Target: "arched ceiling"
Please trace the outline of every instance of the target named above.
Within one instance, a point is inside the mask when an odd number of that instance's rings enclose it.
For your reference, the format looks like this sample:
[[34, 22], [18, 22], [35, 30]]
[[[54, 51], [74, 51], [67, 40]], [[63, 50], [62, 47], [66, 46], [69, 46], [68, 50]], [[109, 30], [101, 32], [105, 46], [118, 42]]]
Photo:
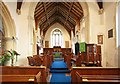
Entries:
[[35, 20], [37, 23], [38, 21], [39, 27], [40, 29], [44, 31], [42, 32], [46, 32], [50, 26], [51, 26], [55, 23], [57, 22], [61, 24], [69, 33], [70, 31], [75, 29], [76, 21], [80, 20], [83, 16], [83, 10], [79, 2], [38, 2], [37, 6], [36, 6], [34, 14]]
[[[66, 28], [66, 29], [70, 34], [70, 32], [72, 29], [74, 34], [75, 33], [75, 29], [76, 21], [80, 21], [80, 19], [84, 16], [82, 7], [81, 6], [79, 2], [38, 2], [38, 3], [35, 9], [34, 14], [35, 21], [38, 26], [39, 24], [39, 28], [42, 28], [40, 29], [44, 31], [42, 32], [46, 32], [50, 26], [51, 26], [55, 23], [57, 22], [59, 23]], [[20, 10], [21, 8], [21, 7], [23, 0], [17, 0], [17, 10]], [[100, 9], [104, 8], [103, 7], [103, 3], [102, 0], [96, 0], [97, 3]]]

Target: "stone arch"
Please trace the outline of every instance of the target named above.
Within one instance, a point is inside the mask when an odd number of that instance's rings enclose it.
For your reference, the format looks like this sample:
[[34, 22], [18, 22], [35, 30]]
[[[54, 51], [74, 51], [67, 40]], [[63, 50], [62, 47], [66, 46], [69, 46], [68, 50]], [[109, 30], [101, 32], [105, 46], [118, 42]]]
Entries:
[[[12, 37], [15, 37], [16, 39], [16, 34], [15, 25], [13, 20], [11, 16], [9, 11], [3, 2], [0, 3], [1, 7], [1, 10], [0, 15], [1, 13], [3, 26], [5, 33], [5, 37], [8, 38], [12, 39], [13, 41]], [[15, 42], [14, 41], [14, 46], [12, 45], [11, 44], [12, 41], [10, 40], [9, 42], [9, 39], [6, 43], [6, 49], [14, 49], [16, 45], [15, 46]]]
[[[87, 2], [79, 2], [82, 8], [84, 13], [83, 12], [84, 16], [85, 17], [81, 18], [85, 20], [85, 36], [84, 34], [85, 38], [85, 40], [88, 44], [90, 41], [90, 31], [92, 27], [91, 26], [91, 19], [92, 15], [91, 17], [92, 13], [92, 12], [90, 8], [92, 7], [91, 3], [90, 3], [86, 1]], [[36, 6], [39, 1], [37, 2], [38, 1], [34, 2], [31, 2], [29, 6], [29, 15], [27, 16], [30, 16], [34, 21], [34, 11]], [[96, 8], [96, 10], [99, 8], [96, 2], [94, 0], [94, 8]], [[35, 20], [33, 25], [34, 27], [35, 29]], [[78, 0], [78, 1], [79, 1], [80, 0]]]

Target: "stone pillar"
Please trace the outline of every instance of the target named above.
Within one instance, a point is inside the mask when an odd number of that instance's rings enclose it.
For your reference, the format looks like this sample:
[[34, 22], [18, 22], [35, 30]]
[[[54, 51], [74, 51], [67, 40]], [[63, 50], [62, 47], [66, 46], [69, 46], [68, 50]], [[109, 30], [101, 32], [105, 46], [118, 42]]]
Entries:
[[77, 26], [76, 34], [77, 40], [79, 43], [80, 37], [80, 20], [78, 18], [76, 21], [76, 28]]
[[[33, 52], [33, 47], [36, 46], [36, 31], [35, 33], [34, 31], [35, 35], [34, 33], [35, 36], [33, 37], [33, 29], [35, 28], [34, 24], [35, 26], [34, 22], [34, 18], [32, 16], [28, 16], [28, 40], [29, 46], [28, 44], [29, 50], [28, 51], [28, 55], [32, 56], [34, 54], [32, 53], [36, 54]], [[33, 41], [33, 39], [34, 37], [35, 41]]]

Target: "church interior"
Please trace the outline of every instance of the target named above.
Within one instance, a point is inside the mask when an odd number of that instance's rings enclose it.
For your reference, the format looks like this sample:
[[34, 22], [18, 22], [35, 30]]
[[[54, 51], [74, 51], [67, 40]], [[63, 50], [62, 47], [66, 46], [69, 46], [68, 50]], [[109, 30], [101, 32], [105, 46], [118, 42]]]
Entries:
[[15, 0], [11, 1], [7, 0], [0, 0], [0, 82], [3, 84], [26, 84], [57, 83], [55, 84], [61, 83], [61, 84], [65, 83], [72, 84], [70, 83], [89, 84], [102, 84], [100, 83], [106, 84], [110, 83], [111, 84], [120, 84], [120, 54], [119, 56], [120, 48], [120, 40], [119, 36], [120, 26], [119, 22], [120, 18], [120, 5], [118, 0], [105, 1], [103, 0], [72, 0], [74, 1], [64, 0]]

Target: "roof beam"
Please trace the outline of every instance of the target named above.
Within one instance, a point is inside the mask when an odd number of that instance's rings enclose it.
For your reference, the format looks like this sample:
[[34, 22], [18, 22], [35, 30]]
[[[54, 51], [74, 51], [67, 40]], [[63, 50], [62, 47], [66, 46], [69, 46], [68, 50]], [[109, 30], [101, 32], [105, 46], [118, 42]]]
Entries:
[[[77, 15], [77, 17], [80, 17], [81, 15], [84, 15], [80, 13], [77, 10], [78, 9], [72, 8], [74, 10], [74, 12], [72, 11], [74, 14]], [[80, 15], [80, 16], [79, 15]]]
[[65, 25], [69, 17], [69, 15], [73, 5], [73, 3], [71, 3], [70, 6], [69, 11], [66, 18], [64, 25]]
[[[62, 3], [61, 5], [60, 3], [59, 8], [65, 9], [63, 10], [62, 11], [66, 10], [64, 11], [68, 11], [68, 10]], [[77, 18], [79, 17], [74, 14], [70, 12], [69, 15], [73, 17], [75, 18], [73, 19], [79, 19]]]
[[[49, 17], [49, 22], [51, 18], [52, 19], [55, 18], [59, 17], [57, 18], [61, 17], [63, 20], [64, 22], [66, 20], [64, 16], [60, 13], [58, 12], [59, 13], [55, 12], [51, 17]], [[66, 23], [67, 23], [72, 27], [70, 29], [75, 27], [75, 25], [73, 25], [70, 21], [66, 21]], [[48, 23], [48, 21], [45, 21], [41, 26], [43, 30], [44, 26]], [[51, 24], [50, 23], [50, 25], [51, 25]], [[65, 24], [64, 23], [64, 25], [65, 25]]]
[[[53, 13], [51, 17], [49, 17], [49, 21], [53, 18], [55, 18], [56, 14], [56, 11], [54, 14]], [[45, 24], [49, 22], [46, 20], [41, 26], [43, 30]]]
[[47, 13], [48, 13], [46, 8], [46, 4], [44, 2], [43, 4], [44, 8], [46, 17], [47, 22], [50, 26], [50, 24]]
[[42, 2], [40, 2], [37, 4], [37, 8], [35, 8], [35, 12], [37, 12], [42, 6]]
[[[46, 27], [44, 27], [48, 22], [49, 21], [45, 21], [44, 23], [40, 25], [40, 26], [42, 30], [46, 29]], [[54, 19], [54, 17], [50, 18], [53, 19]], [[50, 24], [49, 27], [51, 24], [50, 22]]]
[[100, 9], [103, 9], [103, 1], [101, 0], [97, 0], [97, 3]]
[[16, 12], [19, 14], [17, 15], [21, 14], [21, 8], [23, 0], [17, 0], [17, 7]]
[[[65, 23], [67, 23], [71, 26], [73, 27], [76, 26], [69, 21], [65, 19], [65, 17], [60, 13], [56, 14], [60, 16], [58, 17], [60, 17], [65, 21], [67, 22]], [[65, 24], [64, 23], [64, 25], [65, 25]]]
[[81, 5], [80, 6], [79, 2], [75, 2], [77, 3], [74, 3], [74, 5], [78, 10], [79, 8], [80, 13], [84, 13], [83, 12]]
[[44, 12], [41, 14], [38, 13], [35, 18], [37, 18], [37, 20], [40, 20], [46, 13], [47, 12], [47, 13], [51, 11], [56, 5], [57, 4], [54, 4], [46, 10], [46, 12]]

